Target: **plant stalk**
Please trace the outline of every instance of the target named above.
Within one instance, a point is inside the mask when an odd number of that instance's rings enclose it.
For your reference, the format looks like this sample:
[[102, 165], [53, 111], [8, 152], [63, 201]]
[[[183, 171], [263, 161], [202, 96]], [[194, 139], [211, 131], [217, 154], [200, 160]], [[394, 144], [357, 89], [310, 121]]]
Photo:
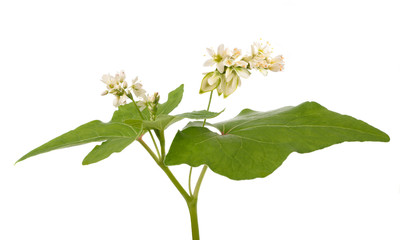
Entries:
[[192, 233], [192, 240], [200, 240], [200, 235], [198, 222], [197, 209], [197, 198], [192, 197], [191, 201], [187, 201], [188, 206], [189, 210], [191, 223]]

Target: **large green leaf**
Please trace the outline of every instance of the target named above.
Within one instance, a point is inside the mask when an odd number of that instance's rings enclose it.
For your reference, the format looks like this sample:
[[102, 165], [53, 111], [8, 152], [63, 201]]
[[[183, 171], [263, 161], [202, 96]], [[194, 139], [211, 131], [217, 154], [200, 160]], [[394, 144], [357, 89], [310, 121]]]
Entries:
[[[194, 111], [186, 113], [175, 115], [168, 115], [162, 114], [158, 116], [157, 117], [155, 121], [150, 121], [146, 120], [142, 121], [143, 125], [143, 129], [149, 129], [164, 130], [174, 123], [175, 123], [185, 118], [194, 119], [208, 119], [216, 117], [224, 111], [224, 110], [220, 112], [212, 112], [204, 110], [200, 110], [202, 111]], [[124, 123], [134, 126], [138, 124], [138, 120], [132, 119], [128, 119], [130, 120], [125, 120]]]
[[142, 128], [134, 127], [121, 123], [112, 122], [108, 123], [104, 123], [100, 121], [96, 120], [85, 124], [54, 139], [33, 150], [19, 159], [17, 162], [19, 162], [27, 158], [40, 154], [54, 150], [64, 148], [75, 146], [92, 142], [99, 142], [109, 140], [125, 140], [136, 139], [141, 132]]
[[193, 125], [176, 134], [165, 161], [165, 165], [175, 165], [185, 163], [194, 167], [204, 164], [208, 165], [214, 172], [235, 180], [250, 179], [267, 176], [280, 166], [291, 152], [306, 153], [347, 141], [377, 141], [388, 142], [390, 137], [383, 132], [357, 119], [330, 111], [315, 102], [306, 102], [296, 107], [287, 107], [269, 112], [258, 112], [246, 109], [233, 119], [211, 125], [218, 129], [221, 135], [211, 131], [206, 128]]
[[[113, 153], [120, 152], [132, 143], [136, 138], [136, 137], [129, 140], [127, 139], [115, 139], [104, 142], [102, 144], [98, 145], [87, 155], [83, 161], [83, 165], [94, 163], [102, 160], [108, 157]], [[137, 120], [142, 120], [142, 119], [138, 110], [132, 102], [128, 104], [122, 105], [114, 112], [111, 122], [124, 122], [129, 120], [131, 124], [137, 124]], [[179, 105], [183, 95], [183, 89], [184, 87], [183, 84], [168, 94], [168, 100], [164, 103], [159, 105], [158, 109], [157, 114], [168, 114]], [[147, 108], [140, 112], [144, 118], [145, 122], [150, 122], [150, 114]]]

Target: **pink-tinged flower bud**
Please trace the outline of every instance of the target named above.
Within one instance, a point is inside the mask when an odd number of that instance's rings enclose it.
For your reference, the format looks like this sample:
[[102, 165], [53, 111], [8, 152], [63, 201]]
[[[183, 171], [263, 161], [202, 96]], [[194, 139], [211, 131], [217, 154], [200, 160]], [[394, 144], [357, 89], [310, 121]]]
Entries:
[[108, 94], [108, 91], [106, 90], [102, 92], [101, 95], [102, 96], [104, 96]]

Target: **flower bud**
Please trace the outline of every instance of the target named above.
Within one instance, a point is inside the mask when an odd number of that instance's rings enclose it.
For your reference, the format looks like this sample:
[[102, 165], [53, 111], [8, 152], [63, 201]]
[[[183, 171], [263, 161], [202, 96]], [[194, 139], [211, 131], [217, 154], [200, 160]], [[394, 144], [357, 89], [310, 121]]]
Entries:
[[108, 94], [108, 91], [106, 90], [102, 92], [101, 95], [102, 96], [104, 96]]

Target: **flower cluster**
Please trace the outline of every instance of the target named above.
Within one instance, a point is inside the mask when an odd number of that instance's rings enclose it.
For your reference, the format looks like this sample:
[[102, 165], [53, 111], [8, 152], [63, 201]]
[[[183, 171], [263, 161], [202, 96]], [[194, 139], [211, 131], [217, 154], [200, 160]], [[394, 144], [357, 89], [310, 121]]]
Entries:
[[[129, 98], [136, 103], [140, 110], [141, 111], [148, 108], [151, 113], [156, 111], [159, 99], [158, 93], [154, 93], [153, 95], [146, 94], [146, 92], [143, 88], [143, 85], [138, 81], [138, 77], [132, 80], [131, 86], [127, 85], [125, 73], [121, 71], [114, 76], [107, 74], [103, 75], [101, 81], [105, 83], [107, 88], [102, 94], [103, 96], [108, 94], [112, 94], [116, 97], [113, 103], [115, 107], [126, 104], [127, 98]], [[133, 98], [132, 92], [139, 100], [136, 102]]]
[[122, 104], [126, 104], [127, 96], [127, 91], [128, 85], [126, 81], [126, 77], [124, 71], [120, 71], [120, 72], [115, 75], [116, 76], [112, 76], [109, 74], [104, 74], [102, 77], [101, 81], [106, 84], [107, 90], [105, 90], [102, 94], [103, 96], [109, 94], [116, 96], [116, 97], [113, 102], [114, 106], [117, 107]]
[[223, 94], [226, 97], [233, 93], [241, 83], [241, 78], [248, 78], [251, 74], [249, 70], [258, 69], [263, 75], [267, 76], [268, 70], [276, 72], [282, 71], [284, 67], [284, 61], [282, 55], [272, 57], [272, 50], [268, 41], [265, 45], [256, 41], [255, 43], [251, 45], [251, 54], [240, 57], [243, 52], [239, 49], [235, 48], [231, 51], [222, 44], [218, 48], [217, 52], [210, 48], [207, 49], [207, 50], [212, 59], [208, 59], [204, 64], [204, 66], [212, 66], [216, 65], [216, 69], [214, 71], [206, 73], [202, 81], [200, 89], [200, 93], [204, 93], [216, 89], [219, 95]]

